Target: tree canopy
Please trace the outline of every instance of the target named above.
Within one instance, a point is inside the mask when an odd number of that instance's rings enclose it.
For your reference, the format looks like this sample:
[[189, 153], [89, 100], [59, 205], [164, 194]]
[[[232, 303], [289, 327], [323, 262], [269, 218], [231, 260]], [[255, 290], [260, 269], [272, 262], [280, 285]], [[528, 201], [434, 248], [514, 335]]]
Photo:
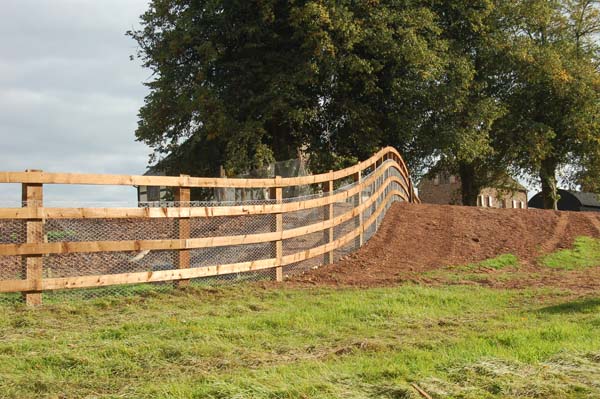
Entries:
[[374, 0], [359, 2], [347, 0], [242, 1], [230, 0], [151, 0], [148, 11], [141, 16], [141, 28], [127, 33], [139, 43], [139, 56], [153, 73], [144, 106], [140, 110], [136, 137], [154, 149], [153, 163], [161, 159], [167, 171], [214, 176], [222, 164], [233, 174], [272, 162], [296, 157], [299, 150], [309, 154], [313, 171], [339, 167], [366, 157], [385, 144], [398, 147], [417, 174], [436, 162], [460, 174], [464, 203], [474, 205], [480, 188], [500, 182], [508, 170], [539, 178], [548, 207], [556, 206], [556, 170], [568, 164], [573, 172], [567, 179], [589, 188], [600, 189], [600, 129], [598, 120], [600, 101], [599, 55], [597, 38], [600, 28], [597, 0], [521, 0], [510, 2], [499, 0]]
[[599, 17], [592, 1], [564, 1], [532, 0], [518, 3], [508, 15], [512, 18], [509, 27], [511, 31], [505, 52], [506, 72], [503, 84], [506, 88], [499, 93], [499, 99], [508, 107], [508, 112], [498, 124], [497, 135], [503, 142], [501, 150], [513, 154], [514, 163], [522, 171], [538, 177], [541, 184], [545, 208], [557, 208], [557, 171], [559, 167], [568, 165], [589, 170], [596, 169], [600, 147], [600, 79], [597, 48], [593, 35], [599, 32], [597, 24], [584, 29], [581, 20], [586, 21], [592, 15]]
[[158, 156], [175, 152], [176, 167], [199, 173], [214, 172], [219, 163], [225, 163], [230, 170], [237, 171], [259, 166], [266, 162], [294, 157], [300, 147], [313, 154], [315, 163], [330, 167], [337, 159], [368, 156], [381, 145], [392, 144], [408, 151], [412, 149], [408, 144], [426, 116], [428, 91], [443, 70], [445, 45], [440, 39], [434, 14], [428, 9], [409, 3], [394, 2], [300, 1], [193, 1], [155, 0], [142, 18], [143, 29], [129, 33], [140, 45], [140, 55], [154, 74], [145, 104], [141, 109], [137, 137], [155, 149]]

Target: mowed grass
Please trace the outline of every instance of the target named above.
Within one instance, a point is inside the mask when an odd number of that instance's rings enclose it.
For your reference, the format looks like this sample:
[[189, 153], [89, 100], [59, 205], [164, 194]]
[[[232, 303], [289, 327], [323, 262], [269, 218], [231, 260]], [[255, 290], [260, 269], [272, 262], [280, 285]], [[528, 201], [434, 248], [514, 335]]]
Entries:
[[483, 283], [494, 281], [498, 282], [540, 277], [544, 272], [543, 268], [550, 268], [565, 274], [574, 271], [600, 266], [600, 239], [584, 236], [576, 237], [570, 249], [564, 249], [540, 256], [536, 259], [536, 263], [543, 270], [528, 271], [522, 270], [520, 260], [516, 255], [508, 253], [479, 262], [462, 265], [454, 265], [443, 267], [426, 272], [421, 275], [440, 281], [455, 284], [470, 282]]
[[501, 291], [468, 286], [430, 287], [407, 285], [389, 288], [341, 289], [264, 288], [256, 285], [242, 285], [219, 289], [194, 288], [168, 293], [149, 293], [137, 297], [54, 304], [31, 310], [21, 306], [0, 308], [0, 398], [417, 398], [421, 397], [410, 384], [415, 383], [435, 398], [537, 397], [574, 398], [600, 397], [600, 299], [594, 297], [573, 299], [570, 293], [546, 290]]
[[573, 248], [562, 250], [546, 255], [541, 258], [541, 263], [548, 267], [566, 270], [572, 270], [591, 267], [600, 265], [600, 240], [595, 238], [583, 236], [577, 238], [573, 244]]
[[510, 254], [504, 254], [497, 257], [490, 259], [485, 260], [474, 266], [476, 267], [483, 268], [487, 268], [499, 270], [504, 268], [511, 267], [515, 268], [519, 266], [519, 262], [517, 256]]
[[449, 269], [460, 271], [472, 271], [490, 269], [497, 270], [501, 270], [507, 268], [519, 268], [519, 261], [516, 255], [510, 254], [503, 254], [496, 257], [484, 260], [480, 262], [467, 264], [468, 265], [454, 266], [449, 267]]

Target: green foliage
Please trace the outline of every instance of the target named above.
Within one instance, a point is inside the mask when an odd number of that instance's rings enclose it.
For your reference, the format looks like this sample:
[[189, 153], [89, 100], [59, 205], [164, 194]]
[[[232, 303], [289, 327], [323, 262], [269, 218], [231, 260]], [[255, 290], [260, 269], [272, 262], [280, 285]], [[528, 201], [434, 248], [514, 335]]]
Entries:
[[598, 33], [599, 0], [481, 0], [473, 1], [433, 0], [378, 0], [357, 2], [346, 0], [259, 1], [153, 0], [141, 20], [141, 29], [127, 33], [139, 44], [139, 56], [153, 73], [145, 103], [140, 112], [136, 137], [150, 146], [168, 172], [216, 176], [220, 164], [231, 174], [257, 168], [273, 161], [296, 158], [299, 150], [308, 153], [313, 171], [323, 171], [366, 158], [383, 145], [398, 147], [418, 175], [437, 162], [461, 176], [463, 203], [474, 205], [481, 187], [503, 184], [508, 171], [538, 178], [542, 186], [546, 207], [556, 206], [557, 169], [569, 165], [568, 183], [578, 183], [595, 190], [600, 187], [600, 90]]
[[441, 166], [445, 169], [460, 175], [462, 184], [463, 204], [474, 205], [481, 188], [492, 185], [497, 182], [499, 175], [506, 172], [506, 162], [501, 162], [499, 155], [494, 149], [491, 135], [494, 124], [506, 111], [504, 105], [497, 100], [496, 81], [500, 43], [504, 42], [506, 33], [501, 30], [498, 22], [503, 16], [497, 8], [497, 1], [485, 0], [467, 2], [461, 1], [438, 0], [430, 4], [438, 16], [442, 31], [442, 37], [450, 44], [447, 55], [448, 67], [443, 80], [437, 89], [430, 129], [426, 133], [431, 136], [425, 138], [430, 146], [429, 153], [434, 154], [434, 160], [441, 158]]
[[548, 267], [567, 270], [572, 270], [600, 266], [600, 240], [593, 238], [584, 236], [576, 238], [572, 249], [561, 250], [544, 256], [540, 260], [542, 264]]
[[[600, 150], [600, 125], [597, 117], [600, 113], [600, 75], [592, 47], [583, 44], [590, 42], [599, 30], [581, 29], [577, 30], [571, 21], [588, 18], [597, 12], [598, 1], [559, 1], [531, 0], [514, 3], [507, 7], [510, 18], [506, 28], [511, 31], [505, 54], [507, 64], [503, 85], [507, 86], [500, 94], [509, 111], [498, 125], [497, 144], [502, 150], [513, 154], [514, 163], [522, 170], [540, 178], [546, 206], [556, 208], [557, 168], [569, 164], [591, 168], [596, 168], [593, 162], [600, 160], [597, 156]], [[583, 16], [579, 7], [582, 3], [590, 3]]]
[[572, 300], [570, 296], [553, 291], [525, 290], [505, 291], [466, 287], [429, 288], [413, 286], [367, 289], [261, 289], [239, 286], [225, 289], [195, 289], [130, 298], [56, 304], [30, 310], [24, 306], [4, 307], [0, 313], [0, 389], [4, 398], [42, 397], [155, 398], [231, 397], [244, 398], [273, 398], [406, 397], [419, 398], [410, 383], [415, 382], [434, 397], [506, 397], [563, 397], [598, 396], [598, 364], [600, 302], [593, 298]]
[[150, 90], [140, 114], [137, 138], [151, 146], [158, 157], [174, 153], [164, 165], [196, 173], [214, 173], [220, 162], [233, 172], [258, 167], [274, 158], [278, 160], [294, 158], [299, 148], [312, 153], [315, 168], [324, 169], [333, 166], [332, 151], [337, 157], [364, 158], [384, 144], [391, 144], [405, 149], [430, 108], [424, 107], [428, 87], [433, 86], [443, 70], [445, 44], [438, 39], [439, 33], [433, 12], [415, 2], [377, 1], [367, 2], [333, 1], [310, 1], [292, 2], [277, 0], [263, 2], [227, 1], [154, 0], [142, 18], [142, 29], [128, 33], [140, 44], [139, 55], [154, 73], [153, 80], [147, 84]]
[[504, 254], [498, 256], [494, 258], [487, 259], [481, 262], [474, 264], [468, 265], [472, 269], [483, 268], [500, 270], [508, 267], [512, 267], [514, 268], [519, 266], [519, 262], [517, 257], [512, 254]]

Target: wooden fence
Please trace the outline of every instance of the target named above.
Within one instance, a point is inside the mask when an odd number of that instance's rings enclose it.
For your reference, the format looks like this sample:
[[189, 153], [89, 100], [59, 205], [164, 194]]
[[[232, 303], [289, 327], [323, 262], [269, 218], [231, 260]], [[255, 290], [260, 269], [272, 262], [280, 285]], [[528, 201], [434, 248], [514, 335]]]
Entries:
[[[392, 201], [418, 202], [404, 161], [394, 148], [387, 147], [361, 163], [345, 169], [322, 174], [290, 178], [245, 179], [145, 176], [57, 173], [30, 170], [23, 172], [0, 172], [0, 183], [20, 183], [22, 187], [22, 208], [0, 208], [0, 293], [22, 292], [27, 303], [33, 305], [41, 304], [43, 291], [171, 281], [184, 286], [193, 279], [270, 270], [276, 280], [281, 281], [287, 268], [313, 259], [306, 267], [331, 262], [343, 255], [335, 253], [345, 247], [359, 248], [372, 234]], [[44, 207], [43, 188], [47, 184], [123, 185], [128, 186], [167, 186], [175, 190], [175, 203], [157, 207], [101, 208], [70, 208]], [[210, 188], [266, 189], [270, 195], [262, 203], [202, 204], [190, 201], [190, 190], [197, 187]], [[161, 220], [170, 222], [160, 238], [143, 238], [157, 235], [154, 224], [130, 240], [124, 231], [142, 224]], [[171, 256], [158, 267], [140, 264], [136, 259], [154, 251]], [[306, 197], [284, 198], [284, 188], [295, 186], [312, 187], [315, 194]], [[73, 231], [66, 228], [55, 234], [47, 227], [62, 221], [74, 224]], [[87, 234], [86, 229], [107, 229], [108, 233]], [[115, 252], [129, 257], [126, 261], [110, 258]], [[234, 256], [236, 248], [250, 248], [243, 254]], [[269, 250], [258, 255], [255, 249], [266, 245]], [[110, 239], [110, 232], [123, 233], [118, 239]], [[228, 248], [229, 252], [213, 252], [219, 248]], [[94, 254], [103, 254], [104, 258], [94, 258]], [[63, 268], [61, 262], [72, 265]], [[109, 266], [100, 267], [103, 261]], [[101, 237], [93, 240], [85, 237]]]

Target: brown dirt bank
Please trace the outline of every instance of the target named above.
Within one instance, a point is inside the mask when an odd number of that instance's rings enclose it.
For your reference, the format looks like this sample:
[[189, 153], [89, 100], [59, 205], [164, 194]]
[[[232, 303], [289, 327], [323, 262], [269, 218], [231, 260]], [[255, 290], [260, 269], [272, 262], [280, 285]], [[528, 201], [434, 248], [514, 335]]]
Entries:
[[[441, 283], [465, 283], [499, 287], [519, 288], [533, 286], [544, 286], [564, 288], [580, 291], [592, 291], [600, 288], [600, 268], [572, 271], [555, 270], [538, 265], [536, 260], [540, 255], [560, 249], [570, 247], [577, 236], [600, 236], [600, 213], [561, 212], [541, 210], [497, 209], [419, 204], [395, 204], [389, 210], [379, 231], [363, 248], [333, 265], [325, 266], [288, 280], [288, 284], [310, 285], [374, 286], [395, 284], [407, 281], [432, 284]], [[518, 256], [522, 266], [510, 276], [505, 271], [489, 270], [479, 271], [481, 276], [471, 276], [466, 280], [454, 277], [450, 279], [434, 271], [453, 265], [462, 265], [483, 260], [508, 253]]]

